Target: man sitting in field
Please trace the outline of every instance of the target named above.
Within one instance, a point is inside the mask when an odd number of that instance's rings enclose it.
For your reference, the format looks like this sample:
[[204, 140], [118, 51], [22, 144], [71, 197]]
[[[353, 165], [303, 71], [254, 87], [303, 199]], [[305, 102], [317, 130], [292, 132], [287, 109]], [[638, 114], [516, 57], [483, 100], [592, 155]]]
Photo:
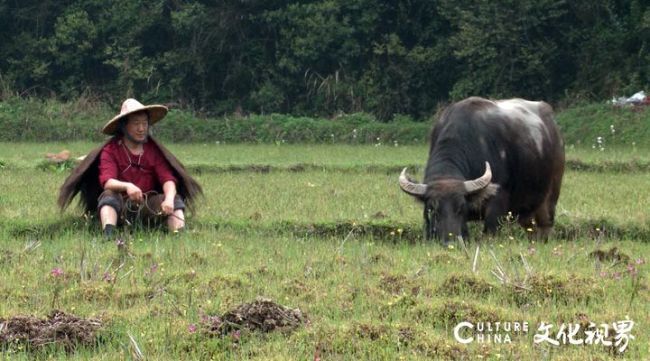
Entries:
[[160, 105], [145, 106], [134, 99], [128, 99], [122, 103], [121, 112], [103, 126], [102, 133], [113, 136], [100, 147], [90, 152], [82, 162], [73, 171], [61, 187], [58, 203], [62, 210], [68, 206], [77, 193], [81, 193], [80, 201], [87, 212], [98, 211], [105, 237], [110, 238], [116, 225], [121, 221], [131, 222], [138, 219], [148, 224], [166, 220], [167, 226], [170, 232], [177, 232], [185, 226], [184, 212], [186, 205], [191, 206], [193, 201], [202, 191], [200, 186], [186, 171], [182, 164], [150, 135], [150, 126], [164, 118], [167, 113], [167, 107]]

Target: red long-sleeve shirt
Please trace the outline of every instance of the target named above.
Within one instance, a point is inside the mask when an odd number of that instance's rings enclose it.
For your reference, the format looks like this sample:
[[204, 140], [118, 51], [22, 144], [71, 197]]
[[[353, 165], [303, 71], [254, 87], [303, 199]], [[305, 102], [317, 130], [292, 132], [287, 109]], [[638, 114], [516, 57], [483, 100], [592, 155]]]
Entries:
[[99, 182], [103, 188], [108, 179], [115, 179], [120, 181], [132, 183], [141, 189], [142, 192], [154, 191], [161, 192], [163, 184], [167, 181], [174, 181], [177, 185], [177, 180], [173, 173], [172, 169], [160, 150], [154, 143], [148, 142], [143, 144], [143, 153], [140, 155], [136, 155], [130, 152], [124, 143], [121, 137], [117, 137], [105, 145], [100, 154], [99, 167]]

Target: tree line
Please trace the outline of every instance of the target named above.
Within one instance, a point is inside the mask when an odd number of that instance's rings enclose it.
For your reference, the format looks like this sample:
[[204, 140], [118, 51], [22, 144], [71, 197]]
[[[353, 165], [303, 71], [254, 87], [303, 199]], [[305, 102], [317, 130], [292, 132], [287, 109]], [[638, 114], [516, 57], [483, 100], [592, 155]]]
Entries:
[[638, 91], [648, 85], [650, 70], [650, 5], [640, 0], [386, 0], [220, 0], [0, 0], [0, 83], [2, 94], [17, 93], [68, 100], [88, 95], [113, 104], [130, 95], [144, 101], [164, 102], [211, 114], [242, 112], [325, 116], [366, 111], [385, 121], [400, 113], [420, 120], [436, 111], [437, 105], [472, 95], [542, 99], [555, 103], [602, 99]]

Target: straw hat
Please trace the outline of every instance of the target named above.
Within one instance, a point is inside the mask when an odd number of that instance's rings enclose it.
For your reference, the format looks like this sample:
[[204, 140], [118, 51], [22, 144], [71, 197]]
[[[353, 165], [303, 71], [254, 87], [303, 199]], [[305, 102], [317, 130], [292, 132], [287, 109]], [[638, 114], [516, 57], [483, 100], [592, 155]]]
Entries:
[[119, 114], [107, 122], [101, 132], [108, 135], [113, 135], [117, 129], [119, 121], [130, 114], [142, 111], [147, 111], [149, 115], [149, 124], [152, 125], [165, 117], [168, 111], [168, 108], [162, 105], [149, 105], [145, 106], [135, 99], [129, 98], [122, 103], [121, 110]]

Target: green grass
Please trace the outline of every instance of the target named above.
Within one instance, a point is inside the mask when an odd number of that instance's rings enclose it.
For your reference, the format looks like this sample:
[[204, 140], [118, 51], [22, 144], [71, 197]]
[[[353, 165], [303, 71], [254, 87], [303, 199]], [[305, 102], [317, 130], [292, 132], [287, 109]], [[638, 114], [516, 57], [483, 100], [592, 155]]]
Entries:
[[[205, 189], [205, 200], [192, 221], [196, 224], [234, 224], [272, 229], [282, 223], [293, 225], [324, 224], [379, 223], [409, 228], [417, 233], [421, 223], [421, 205], [399, 190], [396, 173], [338, 172], [326, 170], [320, 171], [258, 173], [244, 172], [205, 173], [196, 177]], [[604, 223], [619, 229], [632, 228], [649, 235], [650, 216], [646, 210], [650, 197], [647, 185], [647, 174], [596, 173], [568, 171], [565, 176], [557, 213], [558, 226], [588, 232], [589, 227], [596, 227]], [[0, 223], [12, 228], [56, 222], [60, 218], [55, 202], [55, 196], [67, 173], [45, 171], [34, 169], [17, 169], [0, 172], [0, 188], [13, 189], [18, 178], [22, 192], [0, 194]], [[71, 216], [79, 215], [79, 211], [73, 207], [66, 213]]]
[[[353, 236], [345, 242], [339, 238], [299, 238], [252, 232], [233, 232], [225, 230], [183, 234], [180, 238], [155, 233], [135, 234], [129, 244], [131, 256], [126, 258], [124, 267], [117, 272], [120, 256], [114, 243], [104, 243], [93, 234], [71, 232], [28, 252], [22, 252], [23, 240], [3, 240], [2, 294], [7, 297], [0, 305], [0, 317], [19, 314], [47, 315], [52, 306], [86, 317], [101, 317], [107, 326], [101, 333], [102, 345], [80, 350], [72, 359], [116, 359], [128, 354], [127, 332], [132, 334], [145, 355], [157, 359], [232, 359], [311, 359], [318, 348], [324, 359], [449, 359], [451, 350], [458, 350], [464, 355], [486, 355], [488, 359], [531, 359], [541, 357], [542, 351], [532, 347], [531, 336], [504, 346], [491, 344], [466, 348], [454, 342], [450, 330], [460, 319], [487, 320], [491, 319], [559, 322], [577, 319], [579, 313], [596, 322], [612, 322], [629, 317], [637, 322], [628, 354], [629, 359], [643, 359], [649, 355], [641, 335], [648, 335], [649, 309], [647, 289], [632, 297], [634, 285], [623, 264], [607, 269], [608, 276], [601, 276], [588, 254], [595, 245], [590, 241], [538, 245], [515, 241], [503, 241], [483, 247], [478, 259], [476, 275], [471, 274], [472, 262], [458, 249], [448, 250], [429, 244], [389, 244]], [[310, 324], [289, 335], [244, 333], [239, 344], [233, 344], [231, 337], [212, 339], [188, 331], [189, 324], [200, 324], [200, 313], [221, 314], [241, 303], [251, 301], [258, 296], [268, 297], [279, 303], [300, 308], [310, 320]], [[554, 280], [553, 289], [531, 282], [532, 292], [522, 294], [512, 286], [500, 285], [491, 274], [497, 263], [487, 252], [490, 248], [512, 276], [524, 268], [508, 261], [525, 254], [536, 278]], [[555, 351], [564, 359], [607, 356], [600, 346], [566, 347]], [[636, 242], [602, 243], [603, 248], [616, 246], [634, 259], [647, 254], [647, 246]], [[59, 298], [54, 299], [55, 281], [49, 272], [56, 267], [63, 268], [65, 276]], [[119, 280], [113, 284], [103, 281], [105, 271]], [[644, 264], [642, 287], [648, 287], [647, 270]], [[608, 275], [620, 271], [623, 278], [617, 280]], [[400, 340], [400, 332], [410, 335], [408, 340]], [[488, 287], [482, 288], [471, 283], [476, 281]], [[449, 289], [450, 279], [458, 286]]]
[[[413, 164], [423, 165], [426, 161], [428, 149], [424, 146], [396, 146], [312, 145], [296, 145], [284, 144], [280, 145], [220, 144], [171, 144], [167, 147], [188, 166], [204, 165], [209, 166], [242, 166], [256, 164], [283, 167], [299, 164], [315, 164], [327, 167], [344, 167], [367, 166], [371, 165], [392, 167]], [[14, 143], [0, 142], [0, 159], [13, 167], [24, 168], [34, 167], [44, 160], [46, 153], [57, 153], [65, 149], [69, 150], [74, 158], [83, 155], [100, 144], [84, 142], [52, 143], [37, 144], [33, 143]]]
[[647, 125], [650, 117], [650, 112], [647, 107], [630, 108], [630, 107], [617, 108], [606, 103], [580, 104], [557, 113], [557, 121], [568, 145], [584, 146], [589, 147], [596, 144], [598, 136], [603, 139], [603, 144], [606, 149], [613, 145], [630, 147], [634, 144], [645, 147], [650, 146], [650, 129]]
[[[421, 145], [394, 146], [390, 145], [304, 145], [282, 144], [277, 145], [261, 144], [169, 144], [169, 149], [181, 159], [189, 168], [204, 171], [245, 170], [254, 166], [268, 166], [271, 170], [276, 169], [283, 170], [298, 166], [309, 169], [392, 171], [406, 166], [421, 168], [426, 164], [429, 146]], [[650, 171], [650, 153], [647, 148], [618, 145], [601, 150], [585, 146], [570, 146], [566, 147], [567, 169], [609, 171]], [[0, 142], [0, 161], [8, 168], [35, 168], [44, 161], [46, 153], [57, 153], [65, 149], [71, 152], [72, 157], [82, 156], [98, 145], [97, 143], [79, 142], [41, 143], [20, 143]]]
[[[55, 205], [55, 195], [67, 172], [37, 170], [43, 153], [67, 148], [80, 154], [91, 148], [90, 143], [50, 144], [0, 144], [0, 153], [9, 166], [0, 169], [0, 293], [0, 318], [27, 314], [45, 317], [54, 307], [82, 317], [99, 317], [105, 322], [97, 344], [68, 355], [56, 348], [40, 353], [12, 346], [0, 356], [7, 359], [59, 358], [104, 360], [131, 359], [130, 333], [146, 357], [153, 359], [212, 359], [303, 360], [319, 355], [323, 360], [376, 359], [472, 359], [507, 360], [551, 358], [555, 360], [608, 359], [612, 356], [600, 345], [551, 347], [534, 345], [532, 338], [540, 320], [556, 325], [586, 319], [601, 324], [630, 318], [636, 322], [625, 360], [649, 359], [650, 303], [648, 264], [634, 264], [650, 255], [647, 172], [597, 172], [567, 171], [558, 209], [558, 231], [574, 236], [541, 244], [527, 241], [523, 230], [506, 227], [498, 237], [481, 242], [475, 272], [471, 272], [477, 243], [448, 249], [420, 239], [421, 206], [399, 190], [393, 169], [403, 164], [425, 164], [426, 147], [170, 145], [185, 163], [212, 167], [238, 164], [245, 170], [200, 173], [197, 177], [207, 194], [197, 214], [188, 220], [190, 231], [175, 237], [158, 231], [135, 231], [122, 234], [128, 242], [129, 256], [118, 250], [116, 243], [101, 241], [96, 223], [86, 227], [75, 208], [60, 216]], [[219, 315], [261, 295], [281, 304], [302, 309], [310, 321], [290, 334], [243, 332], [239, 343], [231, 336], [210, 338], [201, 333], [201, 314]], [[453, 339], [452, 329], [460, 321], [529, 321], [530, 333], [508, 344], [461, 345]], [[287, 167], [298, 163], [318, 166], [298, 172], [284, 171], [260, 172], [245, 168], [253, 163]], [[617, 264], [589, 256], [596, 249], [607, 251], [615, 247], [629, 258]], [[570, 155], [598, 165], [610, 161], [602, 153], [583, 149]], [[502, 285], [492, 273], [500, 267], [512, 282]], [[618, 160], [625, 162], [637, 156], [622, 149]], [[59, 266], [65, 275], [57, 281], [49, 272]], [[199, 324], [199, 332], [191, 333], [187, 327]], [[631, 275], [627, 263], [632, 263], [638, 275]], [[521, 260], [522, 255], [530, 265], [528, 273]], [[113, 284], [105, 280], [105, 273], [117, 281]]]

